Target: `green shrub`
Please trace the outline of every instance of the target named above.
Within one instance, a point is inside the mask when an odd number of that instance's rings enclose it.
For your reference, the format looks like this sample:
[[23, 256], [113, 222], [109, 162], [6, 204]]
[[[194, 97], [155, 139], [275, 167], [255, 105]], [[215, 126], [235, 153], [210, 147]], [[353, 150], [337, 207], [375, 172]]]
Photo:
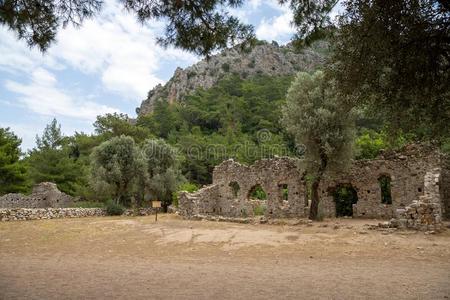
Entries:
[[260, 216], [265, 214], [267, 207], [263, 205], [259, 205], [254, 208], [254, 215], [256, 216]]
[[173, 193], [172, 200], [172, 204], [176, 207], [178, 207], [179, 200], [179, 196], [181, 191], [186, 191], [190, 193], [194, 192], [198, 190], [198, 185], [188, 182], [183, 184], [179, 187], [177, 192]]
[[448, 155], [450, 155], [450, 138], [446, 139], [444, 139], [444, 142], [443, 140], [441, 147], [441, 151]]
[[265, 200], [267, 199], [267, 195], [265, 191], [264, 191], [260, 185], [256, 185], [252, 190], [250, 194], [250, 198], [252, 199]]
[[223, 63], [221, 66], [223, 71], [225, 72], [229, 72], [230, 70], [230, 65], [227, 63]]
[[114, 202], [115, 201], [109, 200], [108, 200], [106, 204], [106, 209], [107, 215], [114, 216], [123, 214], [125, 210], [123, 206]]
[[387, 148], [386, 137], [384, 133], [379, 133], [373, 130], [364, 130], [360, 136], [356, 140], [357, 159], [372, 159], [378, 156], [381, 150]]

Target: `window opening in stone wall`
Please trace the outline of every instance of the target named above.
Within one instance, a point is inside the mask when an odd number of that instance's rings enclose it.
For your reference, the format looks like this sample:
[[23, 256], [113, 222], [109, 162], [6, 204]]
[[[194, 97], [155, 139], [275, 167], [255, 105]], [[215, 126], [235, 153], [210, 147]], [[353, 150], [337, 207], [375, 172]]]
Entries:
[[267, 194], [259, 184], [257, 184], [251, 188], [248, 194], [248, 198], [251, 199], [266, 200], [267, 198]]
[[282, 200], [286, 200], [287, 202], [289, 193], [288, 186], [287, 184], [279, 184], [278, 186], [280, 195], [280, 199]]
[[239, 184], [235, 181], [231, 182], [230, 181], [229, 188], [230, 186], [233, 194], [233, 196], [235, 199], [238, 195], [238, 191], [239, 193], [240, 188]]
[[333, 193], [333, 197], [335, 202], [336, 208], [336, 217], [349, 216], [353, 216], [353, 204], [356, 204], [358, 200], [357, 191], [350, 185], [340, 185], [335, 188]]
[[390, 176], [386, 175], [381, 175], [378, 180], [380, 185], [381, 193], [381, 203], [386, 204], [392, 204], [391, 187], [391, 180]]

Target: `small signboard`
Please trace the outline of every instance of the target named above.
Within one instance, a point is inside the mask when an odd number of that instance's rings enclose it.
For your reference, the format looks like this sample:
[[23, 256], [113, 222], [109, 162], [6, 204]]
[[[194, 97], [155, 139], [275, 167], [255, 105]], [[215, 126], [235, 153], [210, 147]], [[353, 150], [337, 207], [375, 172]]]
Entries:
[[158, 209], [161, 208], [161, 201], [159, 201], [155, 200], [157, 201], [152, 201], [152, 208], [156, 208], [155, 211], [155, 223], [157, 220]]

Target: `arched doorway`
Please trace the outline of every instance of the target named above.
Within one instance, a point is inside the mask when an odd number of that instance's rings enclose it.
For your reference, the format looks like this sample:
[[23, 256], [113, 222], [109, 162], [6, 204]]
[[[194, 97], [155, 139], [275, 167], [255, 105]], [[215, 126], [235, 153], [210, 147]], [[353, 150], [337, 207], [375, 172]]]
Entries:
[[335, 202], [336, 210], [336, 217], [353, 216], [353, 204], [356, 204], [358, 200], [358, 196], [356, 191], [351, 184], [341, 184], [334, 189], [333, 196]]

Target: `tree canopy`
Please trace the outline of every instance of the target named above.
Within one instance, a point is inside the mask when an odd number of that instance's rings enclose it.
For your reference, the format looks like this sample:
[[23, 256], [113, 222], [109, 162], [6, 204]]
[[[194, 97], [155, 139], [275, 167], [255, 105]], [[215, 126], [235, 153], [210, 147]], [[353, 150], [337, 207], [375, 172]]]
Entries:
[[20, 160], [21, 153], [20, 148], [21, 140], [8, 128], [0, 128], [0, 195], [9, 192], [21, 192], [25, 190], [26, 172], [26, 168]]
[[30, 151], [28, 156], [25, 160], [28, 167], [30, 180], [34, 184], [47, 181], [56, 183], [60, 190], [71, 195], [75, 195], [80, 187], [86, 183], [85, 173], [82, 165], [77, 162], [77, 157], [74, 157], [68, 142], [70, 140], [62, 135], [61, 128], [56, 119], [53, 119], [51, 123], [47, 125], [43, 132], [42, 136], [36, 136], [36, 143], [37, 147]]
[[381, 116], [391, 129], [391, 133], [413, 132], [420, 138], [441, 138], [450, 136], [450, 78], [449, 74], [450, 60], [450, 7], [447, 1], [433, 0], [403, 0], [393, 1], [373, 0], [344, 1], [345, 12], [339, 17], [338, 28], [332, 42], [333, 47], [330, 74], [337, 81], [340, 92], [347, 95], [352, 95], [353, 105], [364, 107], [374, 115]]
[[282, 120], [288, 131], [294, 135], [297, 144], [305, 146], [305, 159], [307, 163], [309, 175], [313, 176], [312, 187], [312, 201], [310, 211], [310, 219], [318, 219], [319, 196], [318, 191], [319, 185], [323, 175], [326, 171], [339, 169], [348, 164], [352, 156], [354, 133], [354, 115], [352, 109], [342, 105], [335, 88], [335, 83], [325, 80], [323, 71], [317, 71], [313, 74], [300, 72], [288, 91], [286, 103], [283, 109], [283, 116]]
[[[157, 39], [160, 44], [166, 46], [171, 45], [202, 55], [208, 55], [215, 50], [225, 48], [230, 44], [241, 43], [248, 44], [254, 40], [253, 26], [242, 24], [237, 18], [228, 14], [224, 8], [242, 6], [242, 0], [192, 0], [184, 1], [174, 0], [166, 1], [160, 0], [156, 1], [150, 0], [118, 0], [126, 10], [136, 15], [137, 19], [143, 23], [162, 20], [166, 22], [164, 34]], [[81, 26], [84, 20], [97, 16], [101, 11], [103, 4], [103, 0], [6, 0], [0, 2], [0, 23], [15, 31], [20, 39], [24, 39], [30, 46], [35, 46], [44, 51], [54, 42], [59, 29], [70, 24], [77, 26]]]
[[[161, 21], [165, 22], [165, 32], [157, 39], [158, 43], [164, 46], [170, 45], [207, 57], [216, 50], [220, 50], [232, 45], [239, 44], [243, 50], [254, 44], [255, 40], [254, 29], [252, 25], [244, 24], [235, 16], [230, 15], [226, 8], [240, 8], [246, 0], [117, 0], [142, 23]], [[17, 33], [19, 39], [23, 39], [31, 46], [36, 46], [44, 52], [54, 42], [59, 29], [68, 25], [81, 26], [86, 19], [96, 17], [102, 10], [104, 0], [5, 0], [0, 2], [0, 23]], [[289, 4], [294, 13], [294, 23], [299, 30], [295, 38], [309, 41], [323, 37], [323, 30], [331, 25], [329, 15], [337, 0], [314, 1], [306, 0], [277, 0], [281, 4]]]

